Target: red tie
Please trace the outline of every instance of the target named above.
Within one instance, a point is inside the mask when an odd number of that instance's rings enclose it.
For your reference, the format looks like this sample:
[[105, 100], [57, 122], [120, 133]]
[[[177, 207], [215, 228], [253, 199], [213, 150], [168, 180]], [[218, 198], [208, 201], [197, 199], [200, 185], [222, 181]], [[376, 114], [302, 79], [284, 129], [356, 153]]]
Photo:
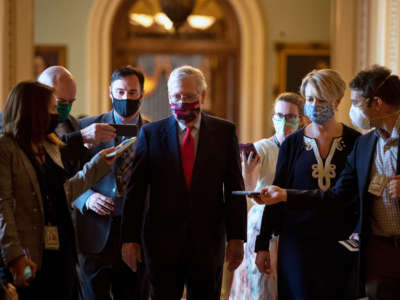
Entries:
[[194, 155], [195, 149], [194, 140], [191, 133], [193, 129], [193, 127], [188, 127], [187, 126], [186, 131], [181, 147], [181, 159], [184, 173], [187, 186], [189, 190], [190, 190], [194, 160]]

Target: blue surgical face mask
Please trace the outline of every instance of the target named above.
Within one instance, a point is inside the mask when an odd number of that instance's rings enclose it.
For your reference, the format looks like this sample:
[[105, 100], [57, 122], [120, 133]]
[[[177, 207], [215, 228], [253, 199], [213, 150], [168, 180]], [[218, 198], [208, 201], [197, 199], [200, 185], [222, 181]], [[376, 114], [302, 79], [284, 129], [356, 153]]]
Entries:
[[325, 124], [328, 121], [332, 119], [334, 115], [334, 111], [333, 106], [332, 104], [324, 105], [315, 105], [305, 104], [304, 109], [304, 114], [314, 123], [321, 125]]
[[290, 120], [286, 121], [286, 119], [275, 116], [274, 115], [273, 122], [276, 134], [279, 137], [285, 137], [290, 134], [297, 130], [299, 126], [299, 121], [298, 119]]

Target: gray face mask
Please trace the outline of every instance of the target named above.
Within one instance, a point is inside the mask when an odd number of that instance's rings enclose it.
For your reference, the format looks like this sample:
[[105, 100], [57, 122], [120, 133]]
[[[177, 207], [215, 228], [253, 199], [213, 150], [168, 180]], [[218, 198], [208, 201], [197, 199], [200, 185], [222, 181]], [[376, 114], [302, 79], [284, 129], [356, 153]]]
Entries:
[[332, 104], [324, 105], [314, 105], [306, 104], [304, 107], [304, 112], [307, 117], [314, 123], [321, 125], [325, 124], [328, 121], [332, 119], [334, 115], [334, 111], [333, 106]]

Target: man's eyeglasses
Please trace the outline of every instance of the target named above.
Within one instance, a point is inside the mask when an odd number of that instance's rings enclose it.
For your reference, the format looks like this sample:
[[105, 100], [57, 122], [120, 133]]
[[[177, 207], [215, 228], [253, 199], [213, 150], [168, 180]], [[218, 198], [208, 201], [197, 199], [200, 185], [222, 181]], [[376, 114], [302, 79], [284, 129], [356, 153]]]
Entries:
[[169, 97], [172, 102], [180, 102], [178, 101], [185, 102], [193, 102], [198, 100], [198, 95], [192, 94], [193, 95], [187, 94], [189, 95], [174, 94], [176, 95], [170, 95]]
[[296, 114], [292, 114], [290, 113], [288, 114], [276, 113], [272, 116], [275, 116], [281, 119], [283, 119], [283, 118], [287, 121], [296, 119], [300, 116]]

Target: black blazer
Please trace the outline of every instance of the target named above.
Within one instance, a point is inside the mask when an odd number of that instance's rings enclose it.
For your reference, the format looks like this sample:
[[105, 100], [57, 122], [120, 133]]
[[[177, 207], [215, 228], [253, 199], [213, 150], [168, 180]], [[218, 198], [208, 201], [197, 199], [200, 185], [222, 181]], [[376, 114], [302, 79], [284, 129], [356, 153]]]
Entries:
[[[247, 210], [245, 197], [232, 197], [231, 192], [235, 190], [242, 190], [244, 186], [241, 171], [238, 144], [234, 125], [227, 121], [202, 114], [197, 152], [193, 172], [191, 190], [187, 189], [182, 169], [176, 119], [172, 117], [143, 126], [139, 137], [131, 180], [124, 198], [123, 220], [122, 225], [123, 242], [143, 243], [145, 255], [149, 264], [176, 264], [180, 254], [189, 242], [191, 249], [202, 249], [201, 257], [194, 258], [205, 263], [222, 265], [226, 238], [246, 240]], [[148, 208], [145, 213], [145, 201], [147, 192], [149, 192]], [[144, 232], [142, 241], [142, 228], [144, 220]]]
[[[368, 189], [370, 182], [370, 176], [371, 168], [374, 162], [374, 156], [377, 140], [377, 133], [375, 129], [370, 133], [360, 136], [347, 160], [346, 165], [334, 187], [326, 192], [322, 192], [317, 190], [311, 191], [303, 191], [287, 190], [287, 204], [289, 209], [301, 209], [320, 206], [327, 207], [334, 205], [341, 205], [348, 206], [351, 199], [348, 195], [355, 194], [359, 194], [360, 216], [359, 224], [360, 234], [360, 263], [361, 279], [364, 280], [366, 266], [365, 251], [371, 232], [372, 198], [369, 196]], [[396, 174], [399, 174], [400, 168], [400, 160], [397, 158], [397, 167]], [[400, 143], [399, 145], [399, 154], [400, 152]]]

